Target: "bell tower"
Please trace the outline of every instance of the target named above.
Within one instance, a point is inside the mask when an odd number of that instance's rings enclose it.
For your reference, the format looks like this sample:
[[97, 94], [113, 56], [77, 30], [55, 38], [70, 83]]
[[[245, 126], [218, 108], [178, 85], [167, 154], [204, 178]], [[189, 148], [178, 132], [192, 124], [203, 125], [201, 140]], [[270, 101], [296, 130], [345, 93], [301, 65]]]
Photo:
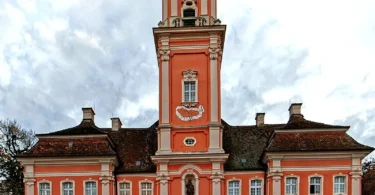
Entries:
[[153, 28], [154, 40], [158, 58], [159, 76], [159, 114], [158, 137], [158, 149], [152, 160], [157, 166], [157, 180], [160, 185], [159, 192], [164, 195], [173, 194], [186, 194], [188, 190], [195, 189], [194, 195], [202, 194], [223, 195], [221, 182], [224, 177], [223, 172], [224, 163], [229, 156], [224, 153], [222, 141], [221, 106], [220, 87], [220, 73], [226, 26], [221, 24], [220, 20], [216, 18], [216, 0], [162, 0], [163, 6], [163, 17], [156, 28]]
[[221, 24], [220, 20], [216, 18], [216, 0], [163, 0], [163, 20], [159, 22], [158, 27], [153, 29], [155, 44], [158, 58], [159, 74], [159, 128], [158, 141], [159, 145], [157, 155], [163, 155], [179, 153], [224, 153], [222, 146], [221, 114], [220, 110], [220, 71], [226, 26]]

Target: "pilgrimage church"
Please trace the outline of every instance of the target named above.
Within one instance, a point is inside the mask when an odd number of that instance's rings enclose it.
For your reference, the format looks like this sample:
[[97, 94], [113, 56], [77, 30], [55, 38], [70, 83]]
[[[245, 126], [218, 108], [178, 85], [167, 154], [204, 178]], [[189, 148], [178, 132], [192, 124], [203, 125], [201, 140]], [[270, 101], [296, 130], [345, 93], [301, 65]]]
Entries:
[[361, 195], [361, 162], [374, 148], [360, 144], [347, 134], [349, 126], [330, 125], [309, 120], [302, 114], [302, 103], [292, 103], [289, 108], [289, 120], [281, 124], [265, 124], [265, 113], [255, 113], [255, 125], [239, 126], [227, 123], [221, 116], [221, 80], [220, 75], [226, 28], [217, 17], [217, 0], [162, 0], [162, 19], [153, 32], [159, 70], [159, 120], [147, 128], [128, 128], [123, 126], [119, 118], [112, 118], [112, 127], [98, 127], [95, 123], [95, 113], [92, 108], [82, 108], [83, 116], [81, 124], [61, 130], [51, 129], [51, 133], [37, 135], [39, 142], [32, 148], [17, 158], [24, 167], [25, 195]]

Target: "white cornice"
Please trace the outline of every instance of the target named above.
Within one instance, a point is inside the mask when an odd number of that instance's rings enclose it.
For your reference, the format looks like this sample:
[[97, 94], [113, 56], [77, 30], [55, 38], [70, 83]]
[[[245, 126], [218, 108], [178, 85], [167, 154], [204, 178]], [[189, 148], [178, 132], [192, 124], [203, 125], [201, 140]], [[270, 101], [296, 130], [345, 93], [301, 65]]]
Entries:
[[155, 28], [153, 30], [154, 34], [171, 33], [187, 33], [191, 32], [192, 33], [209, 32], [220, 31], [218, 32], [225, 31], [226, 29], [226, 25], [216, 25], [214, 26], [208, 26], [190, 27], [178, 27], [172, 28], [174, 27]]
[[111, 157], [102, 157], [98, 156], [96, 157], [71, 157], [67, 158], [53, 157], [23, 157], [18, 158], [22, 165], [34, 164], [35, 165], [70, 165], [95, 164], [99, 164], [104, 161], [107, 162], [111, 162], [115, 163], [117, 162], [117, 158], [115, 156]]

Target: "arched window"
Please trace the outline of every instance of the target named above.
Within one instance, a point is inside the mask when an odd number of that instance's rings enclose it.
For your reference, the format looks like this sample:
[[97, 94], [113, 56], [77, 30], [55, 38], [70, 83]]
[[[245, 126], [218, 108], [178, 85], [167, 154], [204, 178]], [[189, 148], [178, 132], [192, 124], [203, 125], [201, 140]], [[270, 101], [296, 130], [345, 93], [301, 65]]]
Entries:
[[228, 184], [228, 195], [240, 195], [240, 181], [235, 180], [233, 181], [229, 181]]
[[97, 186], [95, 181], [89, 181], [85, 182], [85, 195], [97, 195]]
[[250, 185], [250, 194], [253, 195], [261, 195], [262, 193], [262, 181], [257, 179], [255, 180], [251, 180]]
[[190, 8], [188, 8], [183, 10], [183, 17], [187, 19], [183, 19], [183, 26], [195, 26], [195, 22], [196, 20], [195, 15], [196, 17], [195, 12], [195, 10]]
[[51, 187], [50, 183], [39, 183], [39, 195], [50, 195], [51, 193]]
[[131, 184], [128, 182], [121, 182], [123, 183], [119, 183], [119, 190], [120, 194], [118, 195], [131, 195]]
[[74, 195], [74, 193], [73, 182], [63, 182], [62, 185], [62, 195]]

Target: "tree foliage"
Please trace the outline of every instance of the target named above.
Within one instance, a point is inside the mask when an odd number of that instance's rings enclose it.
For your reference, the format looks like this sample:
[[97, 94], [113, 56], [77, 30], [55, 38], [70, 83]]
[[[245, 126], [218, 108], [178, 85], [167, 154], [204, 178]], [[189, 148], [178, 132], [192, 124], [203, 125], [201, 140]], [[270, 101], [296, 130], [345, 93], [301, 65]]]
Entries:
[[35, 144], [36, 140], [35, 134], [32, 130], [28, 130], [24, 129], [14, 120], [0, 120], [0, 178], [4, 179], [2, 186], [0, 190], [6, 194], [12, 194], [16, 195], [20, 194], [24, 194], [23, 173], [23, 169], [21, 164], [17, 161], [16, 157], [21, 154], [28, 150]]
[[365, 161], [363, 164], [362, 171], [363, 169], [362, 186], [362, 194], [365, 195], [375, 195], [375, 158], [371, 158], [371, 159]]

